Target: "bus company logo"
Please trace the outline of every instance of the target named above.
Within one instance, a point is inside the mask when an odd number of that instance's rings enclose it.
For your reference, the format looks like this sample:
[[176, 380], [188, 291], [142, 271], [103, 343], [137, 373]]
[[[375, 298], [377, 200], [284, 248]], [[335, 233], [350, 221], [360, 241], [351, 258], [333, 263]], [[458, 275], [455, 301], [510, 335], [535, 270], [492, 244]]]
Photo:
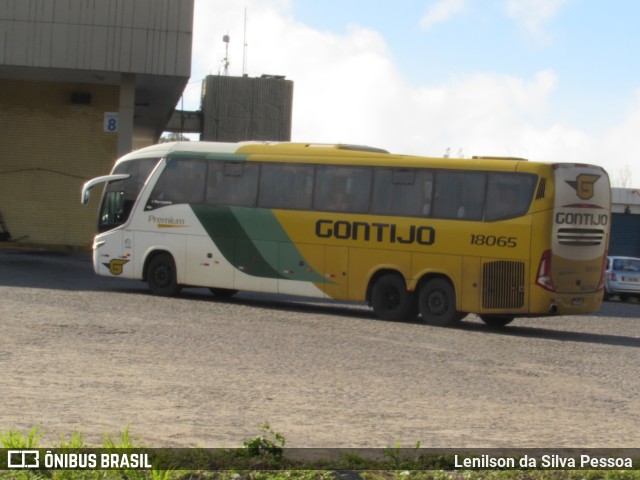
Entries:
[[588, 200], [592, 198], [594, 194], [594, 184], [602, 177], [599, 175], [586, 174], [582, 174], [577, 177], [575, 181], [566, 181], [566, 183], [572, 187], [576, 192], [579, 198], [583, 200]]
[[120, 276], [123, 272], [123, 266], [130, 261], [129, 260], [121, 259], [113, 259], [108, 263], [103, 263], [104, 266], [108, 268], [110, 273], [115, 276]]
[[10, 469], [36, 469], [40, 467], [39, 454], [39, 450], [7, 450], [7, 467]]
[[188, 226], [185, 224], [185, 220], [181, 218], [167, 217], [157, 217], [154, 215], [148, 215], [148, 223], [153, 223], [159, 228], [183, 228]]

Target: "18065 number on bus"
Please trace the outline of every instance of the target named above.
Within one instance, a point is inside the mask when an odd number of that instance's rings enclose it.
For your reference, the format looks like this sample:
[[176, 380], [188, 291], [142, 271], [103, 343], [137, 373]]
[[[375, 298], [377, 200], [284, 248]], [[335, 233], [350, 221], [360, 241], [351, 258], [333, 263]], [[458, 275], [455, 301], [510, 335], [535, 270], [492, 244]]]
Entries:
[[509, 248], [513, 248], [517, 247], [517, 237], [497, 236], [491, 235], [471, 234], [470, 236], [471, 242], [470, 240], [471, 245], [480, 246], [494, 247]]

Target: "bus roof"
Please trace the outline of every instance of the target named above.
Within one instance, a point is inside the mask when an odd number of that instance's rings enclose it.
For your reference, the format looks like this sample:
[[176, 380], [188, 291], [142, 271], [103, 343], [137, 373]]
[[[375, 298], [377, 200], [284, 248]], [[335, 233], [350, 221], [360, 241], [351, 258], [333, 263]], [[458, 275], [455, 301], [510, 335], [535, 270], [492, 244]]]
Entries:
[[[477, 157], [462, 159], [455, 158], [427, 157], [393, 154], [384, 149], [367, 146], [346, 144], [327, 144], [292, 142], [267, 142], [251, 141], [234, 143], [189, 141], [160, 143], [134, 151], [120, 158], [117, 163], [136, 159], [153, 157], [180, 156], [191, 153], [199, 157], [222, 158], [226, 153], [231, 157], [237, 155], [261, 161], [286, 161], [287, 157], [300, 163], [317, 163], [317, 157], [323, 157], [322, 163], [348, 163], [353, 165], [384, 166], [394, 166], [402, 168], [421, 167], [507, 171], [516, 171], [522, 168], [522, 164], [527, 163], [526, 159], [507, 157]], [[523, 170], [531, 171], [531, 167]]]

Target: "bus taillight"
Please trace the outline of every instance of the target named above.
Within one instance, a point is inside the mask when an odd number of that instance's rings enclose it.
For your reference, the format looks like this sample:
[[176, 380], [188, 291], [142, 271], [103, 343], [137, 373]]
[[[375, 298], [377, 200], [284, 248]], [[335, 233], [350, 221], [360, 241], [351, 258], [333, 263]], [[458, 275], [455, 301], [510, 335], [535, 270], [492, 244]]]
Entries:
[[[608, 251], [605, 251], [603, 258], [602, 266], [601, 267], [600, 278], [597, 291], [601, 291], [605, 288], [606, 270], [606, 266]], [[614, 278], [609, 279], [615, 281], [615, 273], [612, 272], [611, 274]]]
[[536, 280], [536, 284], [549, 291], [554, 292], [555, 288], [551, 275], [551, 250], [546, 250], [542, 255], [539, 265]]

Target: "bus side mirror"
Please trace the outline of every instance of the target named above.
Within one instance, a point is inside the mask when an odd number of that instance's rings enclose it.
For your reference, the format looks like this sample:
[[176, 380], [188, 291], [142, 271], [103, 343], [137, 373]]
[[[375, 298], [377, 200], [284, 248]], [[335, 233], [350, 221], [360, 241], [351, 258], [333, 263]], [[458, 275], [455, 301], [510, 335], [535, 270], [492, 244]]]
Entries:
[[90, 188], [86, 188], [85, 190], [84, 185], [82, 191], [82, 196], [81, 201], [83, 205], [87, 205], [89, 203], [90, 197]]
[[89, 202], [90, 196], [90, 190], [97, 184], [120, 180], [122, 180], [130, 177], [130, 174], [113, 174], [94, 178], [84, 183], [82, 188], [81, 199], [81, 203], [86, 206]]

